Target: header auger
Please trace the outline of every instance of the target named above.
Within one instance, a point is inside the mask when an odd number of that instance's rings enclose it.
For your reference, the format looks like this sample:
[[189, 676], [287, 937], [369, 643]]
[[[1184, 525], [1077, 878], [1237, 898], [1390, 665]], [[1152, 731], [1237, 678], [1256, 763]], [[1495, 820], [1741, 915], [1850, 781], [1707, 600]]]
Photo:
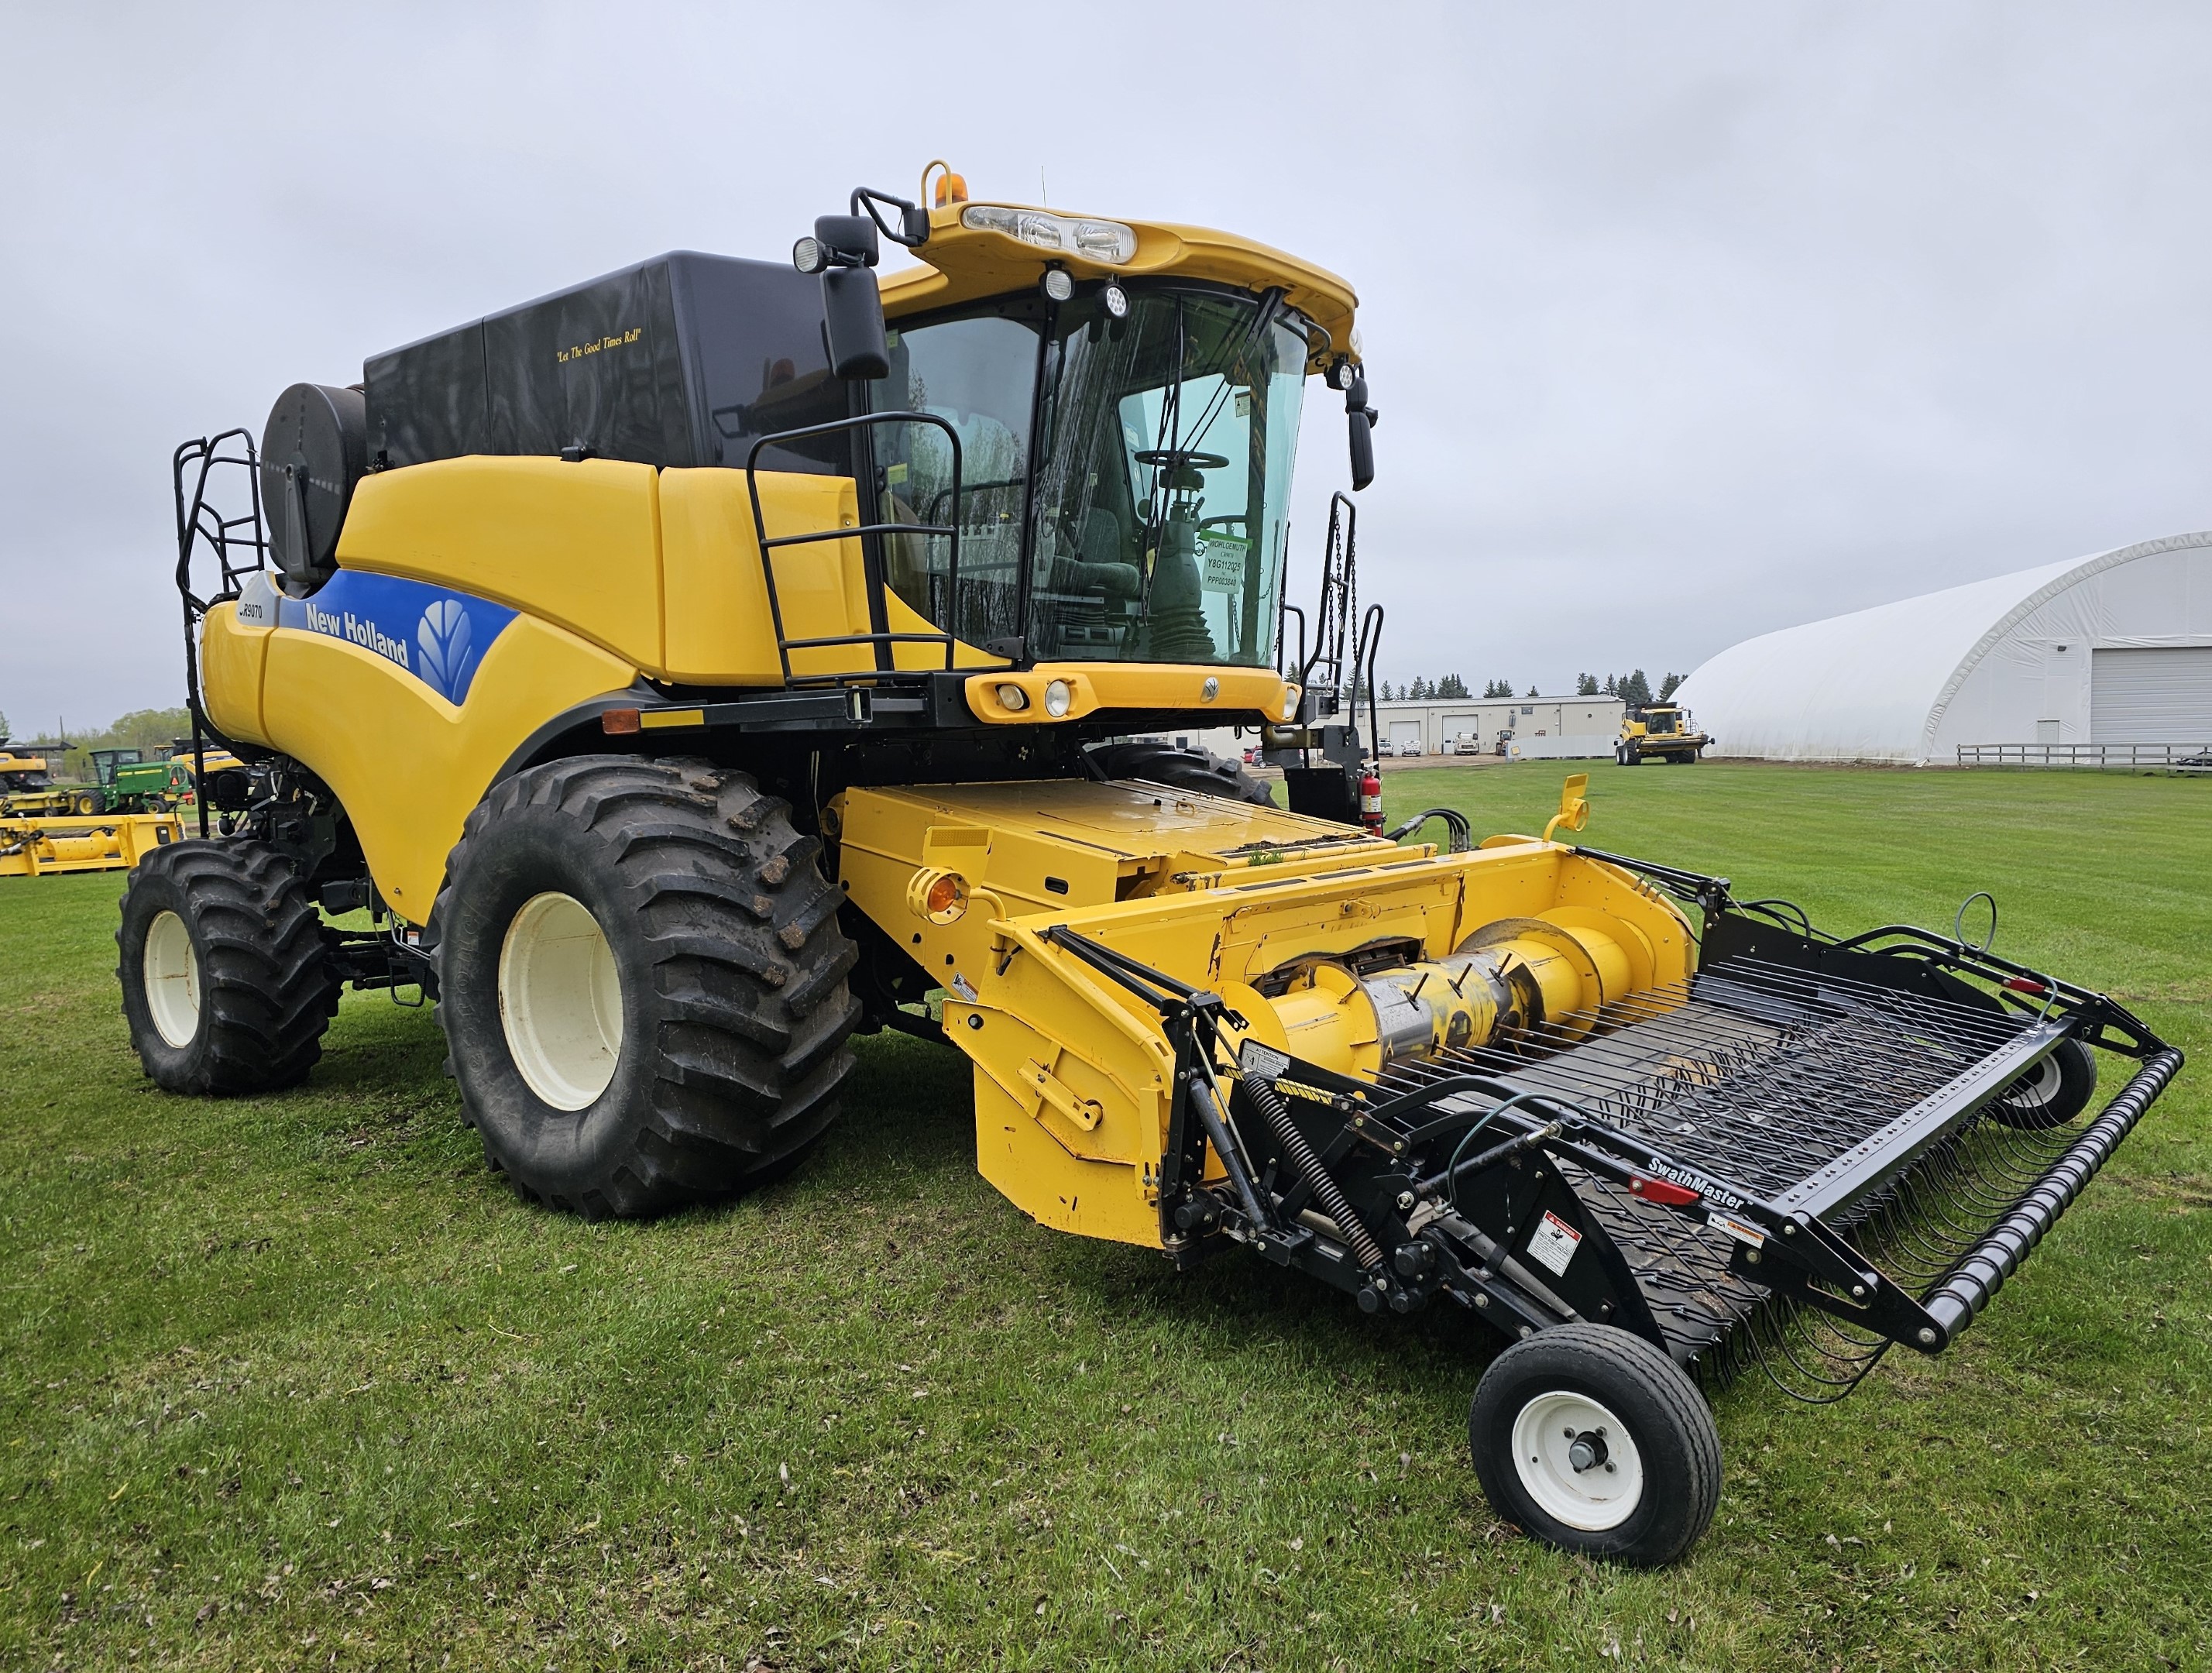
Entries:
[[[1692, 1378], [1751, 1363], [1812, 1396], [1846, 1389], [1891, 1342], [1936, 1353], [1964, 1327], [2171, 1079], [2179, 1057], [2110, 1001], [1959, 941], [1900, 928], [1841, 941], [1717, 879], [1570, 844], [1589, 815], [1575, 784], [1542, 836], [1472, 836], [1446, 809], [1447, 849], [1384, 834], [1368, 750], [1380, 610], [1357, 611], [1351, 502], [1337, 500], [1313, 634], [1284, 592], [1290, 469], [1309, 379], [1344, 394], [1353, 487], [1371, 478], [1374, 421], [1344, 281], [1229, 234], [975, 201], [948, 172], [927, 207], [860, 192], [777, 265], [678, 252], [368, 360], [360, 386], [286, 390], [264, 429], [186, 444], [174, 463], [191, 701], [199, 728], [244, 763], [206, 779], [199, 836], [149, 855], [125, 895], [119, 938], [125, 1007], [146, 1073], [174, 1092], [251, 1092], [306, 1076], [344, 983], [434, 998], [465, 1108], [492, 1162], [530, 1199], [583, 1214], [645, 1215], [742, 1189], [794, 1161], [833, 1122], [857, 1031], [906, 1030], [971, 1059], [980, 1170], [1039, 1224], [1157, 1250], [1184, 1267], [1240, 1245], [1390, 1315], [1447, 1303], [1504, 1334], [1471, 1415], [1475, 1465], [1499, 1512], [1558, 1545], [1646, 1564], [1680, 1556], [1711, 1520], [1720, 1485], [1718, 1435]], [[1242, 770], [1143, 734], [1235, 723], [1262, 732], [1288, 806]], [[2098, 1053], [2134, 1066], [2125, 1086], [2090, 1120]], [[883, 237], [919, 251], [921, 265], [877, 278]]]

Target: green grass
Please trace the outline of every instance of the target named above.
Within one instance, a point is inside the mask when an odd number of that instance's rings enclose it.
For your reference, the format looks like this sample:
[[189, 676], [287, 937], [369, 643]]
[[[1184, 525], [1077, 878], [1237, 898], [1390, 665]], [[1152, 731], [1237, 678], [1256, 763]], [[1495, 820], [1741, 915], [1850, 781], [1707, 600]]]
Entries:
[[[114, 875], [0, 884], [0, 1667], [361, 1665], [1389, 1668], [2197, 1666], [2212, 1658], [2204, 1521], [2212, 1248], [2205, 1068], [2192, 1068], [1983, 1319], [1940, 1361], [1893, 1354], [1850, 1402], [1811, 1411], [1746, 1379], [1717, 1402], [1729, 1469], [1719, 1520], [1690, 1562], [1663, 1573], [1616, 1573], [1522, 1542], [1488, 1518], [1464, 1452], [1465, 1405], [1492, 1345], [1460, 1317], [1370, 1320], [1332, 1293], [1243, 1257], [1179, 1277], [1157, 1257], [1036, 1229], [976, 1178], [962, 1062], [919, 1042], [866, 1040], [843, 1122], [802, 1171], [754, 1198], [649, 1226], [585, 1224], [527, 1208], [488, 1172], [459, 1111], [430, 1014], [349, 996], [310, 1085], [283, 1097], [197, 1103], [151, 1091], [126, 1047], [112, 979]], [[1788, 894], [1838, 929], [1904, 918], [1942, 926], [1976, 887], [2003, 903], [1999, 949], [2117, 991], [2203, 1064], [2212, 1035], [2212, 784], [2145, 778], [1705, 767], [1594, 771], [1591, 843], [1726, 873], [1743, 894]], [[1540, 830], [1562, 770], [1536, 765], [1396, 774], [1391, 812], [1452, 800], [1486, 830]]]

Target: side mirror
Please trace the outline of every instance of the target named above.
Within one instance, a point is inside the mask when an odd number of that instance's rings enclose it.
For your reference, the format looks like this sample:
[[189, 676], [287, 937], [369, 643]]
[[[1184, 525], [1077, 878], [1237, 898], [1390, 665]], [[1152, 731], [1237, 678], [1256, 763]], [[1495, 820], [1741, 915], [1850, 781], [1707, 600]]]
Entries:
[[1355, 409], [1347, 414], [1352, 486], [1355, 491], [1364, 490], [1374, 479], [1375, 465], [1370, 417], [1365, 409]]
[[1346, 366], [1342, 370], [1349, 433], [1352, 484], [1355, 491], [1365, 489], [1374, 478], [1373, 429], [1379, 421], [1379, 414], [1370, 405], [1368, 386], [1364, 375]]
[[885, 325], [875, 271], [866, 266], [830, 266], [822, 272], [823, 301], [830, 358], [834, 375], [846, 380], [874, 380], [888, 376], [890, 370]]

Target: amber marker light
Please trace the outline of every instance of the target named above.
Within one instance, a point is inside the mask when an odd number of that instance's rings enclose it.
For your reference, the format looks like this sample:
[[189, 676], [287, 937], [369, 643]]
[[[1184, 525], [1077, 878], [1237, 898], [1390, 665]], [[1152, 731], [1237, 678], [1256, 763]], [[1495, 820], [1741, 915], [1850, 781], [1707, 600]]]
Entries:
[[934, 925], [947, 925], [959, 919], [967, 909], [969, 891], [966, 881], [957, 873], [934, 867], [925, 867], [916, 873], [908, 888], [907, 900], [910, 910]]

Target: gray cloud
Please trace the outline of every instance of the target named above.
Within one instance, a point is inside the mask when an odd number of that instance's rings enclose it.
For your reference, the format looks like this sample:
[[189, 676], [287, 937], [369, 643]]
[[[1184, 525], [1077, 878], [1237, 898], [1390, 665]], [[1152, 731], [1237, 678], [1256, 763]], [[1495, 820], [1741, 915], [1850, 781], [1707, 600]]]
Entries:
[[[0, 112], [0, 316], [9, 322], [0, 393], [0, 704], [20, 729], [176, 700], [179, 669], [167, 459], [183, 436], [261, 418], [287, 382], [354, 380], [364, 355], [671, 246], [772, 256], [857, 180], [907, 189], [929, 156], [951, 156], [981, 194], [1054, 204], [1245, 231], [1334, 267], [1358, 284], [1379, 406], [1382, 478], [1363, 499], [1364, 590], [1393, 611], [1384, 670], [1561, 682], [1580, 669], [1686, 667], [1735, 639], [1778, 624], [2212, 521], [2203, 385], [2212, 344], [2204, 216], [2212, 15], [2183, 6], [1628, 5], [983, 9], [385, 8], [368, 13], [11, 8], [0, 17], [11, 96]], [[1308, 590], [1328, 491], [1343, 482], [1341, 419], [1316, 388], [1303, 447], [1297, 587]]]

